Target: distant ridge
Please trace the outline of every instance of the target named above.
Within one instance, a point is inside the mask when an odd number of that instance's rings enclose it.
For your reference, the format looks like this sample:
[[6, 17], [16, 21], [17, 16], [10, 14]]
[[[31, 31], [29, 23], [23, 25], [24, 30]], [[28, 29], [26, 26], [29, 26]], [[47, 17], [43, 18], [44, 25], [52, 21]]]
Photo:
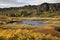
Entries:
[[4, 8], [0, 8], [0, 10], [8, 10], [15, 9], [19, 9], [30, 8], [35, 8], [33, 7], [38, 8], [40, 8], [42, 10], [46, 10], [44, 11], [49, 10], [53, 10], [60, 11], [60, 3], [43, 3], [40, 5], [29, 5], [20, 7], [16, 7]]
[[29, 5], [20, 7], [16, 7], [4, 8], [0, 8], [0, 14], [4, 15], [13, 16], [11, 15], [15, 16], [26, 17], [24, 16], [28, 17], [29, 15], [29, 17], [36, 16], [37, 16], [37, 15], [41, 17], [42, 15], [42, 17], [49, 16], [47, 17], [58, 16], [59, 15], [60, 17], [60, 3], [43, 3], [40, 5]]

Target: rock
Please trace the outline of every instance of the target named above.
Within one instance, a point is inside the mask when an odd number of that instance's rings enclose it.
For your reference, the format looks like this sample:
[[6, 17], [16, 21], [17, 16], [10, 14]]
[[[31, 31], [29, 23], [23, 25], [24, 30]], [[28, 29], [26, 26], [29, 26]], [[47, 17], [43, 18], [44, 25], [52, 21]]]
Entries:
[[40, 5], [36, 8], [39, 8], [40, 11], [48, 11], [52, 12], [56, 11], [60, 11], [60, 3], [44, 3]]

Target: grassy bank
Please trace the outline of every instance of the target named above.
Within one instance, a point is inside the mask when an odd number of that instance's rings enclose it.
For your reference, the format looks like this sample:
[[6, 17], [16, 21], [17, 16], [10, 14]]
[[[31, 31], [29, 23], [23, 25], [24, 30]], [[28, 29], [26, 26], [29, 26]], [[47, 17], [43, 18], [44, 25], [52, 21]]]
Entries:
[[29, 20], [44, 20], [44, 23], [49, 24], [60, 24], [59, 19], [60, 21], [60, 18], [43, 18], [31, 17], [33, 18], [25, 17], [0, 17], [0, 19], [4, 19], [2, 20], [0, 20], [0, 40], [60, 40], [60, 26], [33, 26], [29, 25], [19, 24], [14, 22], [12, 25], [8, 25], [7, 22], [12, 21], [16, 21]]
[[41, 26], [34, 26], [19, 24], [21, 25], [17, 25], [13, 24], [15, 25], [11, 26], [6, 25], [0, 26], [0, 40], [60, 40], [60, 33], [59, 29], [60, 27], [50, 26], [43, 26], [45, 27]]

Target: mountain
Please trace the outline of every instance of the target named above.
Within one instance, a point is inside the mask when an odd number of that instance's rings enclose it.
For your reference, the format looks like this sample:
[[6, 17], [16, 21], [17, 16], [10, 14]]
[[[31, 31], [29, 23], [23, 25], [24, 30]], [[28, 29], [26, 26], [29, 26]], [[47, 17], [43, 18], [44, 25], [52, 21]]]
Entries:
[[5, 8], [0, 8], [0, 15], [4, 15], [14, 17], [60, 17], [60, 11], [59, 13], [60, 9], [60, 3], [44, 3], [40, 5], [30, 5], [21, 7], [17, 7]]

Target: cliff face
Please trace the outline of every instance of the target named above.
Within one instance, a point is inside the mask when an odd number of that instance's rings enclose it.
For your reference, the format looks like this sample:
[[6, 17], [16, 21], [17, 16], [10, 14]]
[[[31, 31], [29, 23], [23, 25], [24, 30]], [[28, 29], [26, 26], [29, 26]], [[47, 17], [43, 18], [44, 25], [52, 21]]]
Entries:
[[40, 11], [49, 11], [53, 12], [56, 11], [60, 11], [60, 3], [44, 3], [39, 6], [38, 7]]

